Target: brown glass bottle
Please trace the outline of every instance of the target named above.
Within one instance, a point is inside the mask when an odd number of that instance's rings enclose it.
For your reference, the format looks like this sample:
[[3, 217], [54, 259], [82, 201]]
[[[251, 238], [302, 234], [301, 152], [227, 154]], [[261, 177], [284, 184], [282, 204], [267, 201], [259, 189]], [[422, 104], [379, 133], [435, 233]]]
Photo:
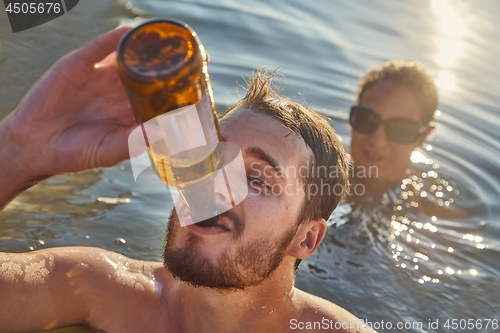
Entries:
[[[198, 182], [219, 168], [221, 157], [216, 144], [221, 140], [207, 67], [207, 54], [195, 31], [186, 24], [175, 20], [153, 20], [136, 27], [125, 35], [119, 44], [117, 60], [119, 74], [124, 86], [137, 122], [142, 126], [151, 159], [156, 173], [166, 184], [181, 189], [193, 182]], [[171, 153], [163, 140], [152, 141], [147, 134], [147, 122], [168, 112], [179, 112], [177, 109], [196, 104], [207, 145], [176, 154]], [[183, 137], [175, 138], [173, 133], [166, 133], [168, 140], [183, 140]], [[194, 133], [181, 133], [186, 138]]]

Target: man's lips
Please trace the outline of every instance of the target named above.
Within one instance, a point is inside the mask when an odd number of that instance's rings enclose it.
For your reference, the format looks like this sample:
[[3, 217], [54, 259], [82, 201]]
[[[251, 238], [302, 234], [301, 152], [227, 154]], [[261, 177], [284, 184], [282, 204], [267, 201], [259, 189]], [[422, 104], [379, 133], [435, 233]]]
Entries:
[[233, 231], [234, 224], [228, 216], [224, 213], [218, 216], [218, 222], [213, 226], [202, 226], [197, 224], [193, 219], [187, 206], [183, 205], [178, 215], [180, 219], [182, 219], [183, 223], [186, 227], [195, 231], [201, 231], [201, 229], [207, 229], [206, 231], [212, 230], [211, 234], [218, 230], [220, 232], [229, 232]]
[[[202, 226], [195, 223], [190, 224], [185, 227], [190, 230], [199, 234], [205, 234], [203, 235], [212, 234], [219, 234], [231, 232], [231, 230], [229, 226], [230, 225], [230, 221], [226, 217], [220, 216], [219, 217], [217, 224], [213, 226]], [[191, 216], [189, 215], [186, 219], [193, 221]]]
[[228, 218], [222, 214], [218, 216], [218, 220], [216, 224], [215, 223], [215, 227], [218, 227], [226, 231], [231, 231], [231, 226], [232, 224], [229, 218]]

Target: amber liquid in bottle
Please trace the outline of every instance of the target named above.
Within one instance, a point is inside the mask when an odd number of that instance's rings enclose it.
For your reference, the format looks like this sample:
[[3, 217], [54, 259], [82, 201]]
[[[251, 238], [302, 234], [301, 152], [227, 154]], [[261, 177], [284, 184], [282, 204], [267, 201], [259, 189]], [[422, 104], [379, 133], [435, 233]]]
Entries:
[[[189, 105], [196, 105], [199, 113], [207, 145], [175, 154], [170, 154], [164, 140], [150, 141], [147, 135], [147, 125], [143, 127], [149, 154], [156, 173], [165, 184], [181, 189], [193, 182], [198, 182], [218, 169], [221, 162], [221, 154], [217, 148], [220, 137], [219, 129], [207, 67], [207, 55], [195, 32], [187, 25], [174, 20], [154, 20], [146, 23], [130, 31], [121, 41], [118, 50], [118, 69], [137, 122], [141, 125], [156, 117]], [[193, 133], [181, 133], [188, 136]]]
[[[218, 144], [221, 140], [211, 86], [207, 68], [207, 54], [196, 33], [186, 24], [173, 20], [153, 20], [145, 23], [133, 29], [124, 36], [119, 44], [117, 58], [119, 75], [123, 83], [136, 119], [142, 128], [152, 166], [159, 178], [166, 184], [177, 189], [190, 209], [193, 219], [212, 226], [216, 221], [217, 210], [214, 203], [214, 186], [211, 178], [222, 165], [222, 154]], [[164, 136], [159, 137], [151, 134], [151, 124], [156, 121], [158, 126], [162, 119], [171, 118], [179, 116], [180, 122], [186, 126], [163, 126]], [[200, 124], [197, 131], [187, 130], [193, 123]], [[190, 140], [201, 141], [206, 144], [189, 145]], [[177, 151], [179, 147], [195, 147]], [[167, 113], [169, 117], [161, 117]], [[187, 111], [190, 116], [185, 118]]]

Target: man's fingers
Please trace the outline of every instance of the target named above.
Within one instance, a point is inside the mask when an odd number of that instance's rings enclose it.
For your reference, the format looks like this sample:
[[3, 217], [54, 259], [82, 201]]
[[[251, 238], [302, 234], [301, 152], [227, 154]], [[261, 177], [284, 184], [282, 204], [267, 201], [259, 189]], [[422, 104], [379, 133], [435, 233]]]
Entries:
[[112, 133], [107, 136], [106, 137], [103, 143], [103, 150], [100, 155], [101, 159], [97, 161], [98, 165], [92, 167], [107, 167], [115, 165], [125, 160], [130, 159], [128, 143], [128, 137], [130, 133], [139, 125], [135, 124], [128, 128], [129, 129], [124, 129], [116, 133]]
[[131, 27], [120, 27], [99, 37], [86, 46], [79, 50], [78, 53], [83, 59], [83, 60], [89, 64], [93, 64], [101, 60], [106, 57], [112, 52], [116, 50], [119, 42], [123, 35], [131, 29]]
[[109, 54], [103, 59], [99, 60], [99, 62], [95, 63], [94, 67], [97, 68], [102, 68], [112, 66], [116, 66], [116, 51], [114, 51]]

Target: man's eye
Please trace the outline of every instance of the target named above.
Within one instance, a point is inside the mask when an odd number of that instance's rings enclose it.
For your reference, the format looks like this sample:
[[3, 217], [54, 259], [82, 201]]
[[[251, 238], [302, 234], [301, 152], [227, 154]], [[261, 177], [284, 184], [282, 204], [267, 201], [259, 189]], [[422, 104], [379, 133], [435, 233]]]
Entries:
[[265, 182], [258, 178], [250, 177], [249, 178], [249, 184], [254, 187], [268, 187], [268, 186]]

